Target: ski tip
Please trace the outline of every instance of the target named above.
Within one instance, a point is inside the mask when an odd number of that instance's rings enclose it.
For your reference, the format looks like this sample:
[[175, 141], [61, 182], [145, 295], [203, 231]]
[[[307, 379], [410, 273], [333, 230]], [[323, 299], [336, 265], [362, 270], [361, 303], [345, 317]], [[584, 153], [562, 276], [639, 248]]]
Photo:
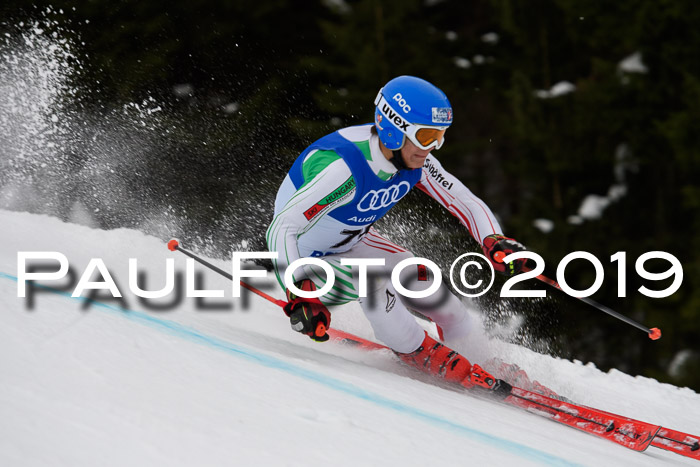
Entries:
[[179, 245], [179, 241], [176, 239], [170, 239], [172, 240], [168, 241], [167, 246], [170, 251], [175, 251], [178, 249]]
[[661, 332], [659, 328], [651, 328], [649, 334], [649, 338], [652, 340], [657, 340], [661, 338]]

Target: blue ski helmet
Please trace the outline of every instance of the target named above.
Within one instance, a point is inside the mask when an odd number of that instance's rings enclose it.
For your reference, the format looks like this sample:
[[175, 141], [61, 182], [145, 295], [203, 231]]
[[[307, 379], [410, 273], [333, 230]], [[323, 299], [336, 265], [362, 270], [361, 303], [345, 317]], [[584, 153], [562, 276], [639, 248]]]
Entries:
[[417, 146], [423, 149], [440, 148], [444, 140], [444, 132], [452, 122], [452, 107], [446, 95], [437, 87], [423, 79], [411, 76], [400, 76], [389, 81], [379, 92], [375, 100], [375, 124], [381, 142], [389, 149], [393, 151], [401, 149], [404, 144], [406, 136]]

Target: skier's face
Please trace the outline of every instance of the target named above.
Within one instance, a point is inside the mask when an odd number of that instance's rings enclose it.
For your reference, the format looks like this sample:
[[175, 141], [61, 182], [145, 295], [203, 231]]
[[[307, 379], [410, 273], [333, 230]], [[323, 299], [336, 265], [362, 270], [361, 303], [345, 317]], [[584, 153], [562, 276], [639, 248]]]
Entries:
[[425, 160], [431, 149], [421, 149], [411, 142], [409, 138], [405, 138], [405, 143], [401, 150], [401, 154], [406, 165], [409, 169], [414, 169], [423, 167]]

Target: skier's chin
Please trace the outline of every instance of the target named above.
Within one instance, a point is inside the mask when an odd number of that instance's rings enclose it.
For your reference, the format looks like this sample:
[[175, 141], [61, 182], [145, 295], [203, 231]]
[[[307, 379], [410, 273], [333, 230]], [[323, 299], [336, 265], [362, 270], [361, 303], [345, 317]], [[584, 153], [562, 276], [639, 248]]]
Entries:
[[424, 150], [417, 146], [407, 138], [401, 152], [405, 165], [411, 169], [415, 169], [423, 167], [426, 159], [430, 152], [430, 150]]
[[424, 167], [423, 166], [427, 157], [427, 154], [412, 154], [406, 159], [409, 159], [406, 164], [408, 167], [412, 169]]

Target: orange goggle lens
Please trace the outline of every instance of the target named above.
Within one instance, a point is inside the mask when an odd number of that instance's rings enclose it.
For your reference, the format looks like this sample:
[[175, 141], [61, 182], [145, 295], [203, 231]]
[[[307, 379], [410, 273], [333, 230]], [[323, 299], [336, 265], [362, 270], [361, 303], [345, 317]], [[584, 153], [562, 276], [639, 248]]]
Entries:
[[415, 137], [416, 141], [421, 145], [427, 147], [431, 145], [437, 141], [439, 147], [441, 146], [445, 135], [446, 129], [426, 128], [419, 128], [416, 132]]

